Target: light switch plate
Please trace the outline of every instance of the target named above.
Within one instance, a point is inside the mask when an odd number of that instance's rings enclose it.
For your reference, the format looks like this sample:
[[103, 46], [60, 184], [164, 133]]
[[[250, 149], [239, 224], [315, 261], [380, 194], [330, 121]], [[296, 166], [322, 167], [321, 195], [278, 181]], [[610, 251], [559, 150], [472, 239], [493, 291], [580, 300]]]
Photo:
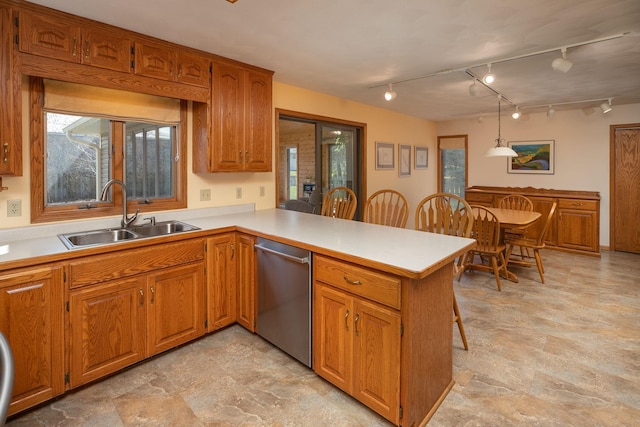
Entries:
[[210, 201], [211, 199], [211, 190], [209, 189], [201, 189], [200, 192], [200, 201]]

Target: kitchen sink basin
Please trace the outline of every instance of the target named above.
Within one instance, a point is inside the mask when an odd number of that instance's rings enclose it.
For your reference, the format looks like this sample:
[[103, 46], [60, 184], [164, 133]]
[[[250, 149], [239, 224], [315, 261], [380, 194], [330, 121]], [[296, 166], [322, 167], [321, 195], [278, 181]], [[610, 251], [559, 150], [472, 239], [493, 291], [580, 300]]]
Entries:
[[69, 249], [92, 246], [96, 246], [138, 239], [160, 236], [195, 230], [199, 230], [199, 228], [188, 224], [177, 221], [167, 221], [152, 224], [137, 226], [129, 228], [106, 229], [60, 234], [58, 236]]
[[157, 222], [159, 223], [132, 227], [130, 230], [137, 234], [147, 237], [159, 236], [187, 231], [197, 230], [199, 228], [177, 221], [168, 221], [164, 222]]

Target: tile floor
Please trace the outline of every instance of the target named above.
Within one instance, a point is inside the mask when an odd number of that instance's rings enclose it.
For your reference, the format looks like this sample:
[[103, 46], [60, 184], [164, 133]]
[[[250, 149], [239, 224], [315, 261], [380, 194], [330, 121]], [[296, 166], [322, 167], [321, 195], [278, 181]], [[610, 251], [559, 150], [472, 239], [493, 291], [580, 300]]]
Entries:
[[[497, 292], [494, 277], [486, 273], [470, 273], [454, 284], [466, 328], [470, 350], [465, 352], [454, 324], [453, 357], [455, 385], [428, 426], [640, 426], [640, 255], [603, 252], [602, 259], [547, 250], [544, 254], [547, 283], [542, 285], [535, 269], [516, 269], [521, 283], [503, 282], [503, 292]], [[139, 365], [9, 420], [8, 426], [387, 426], [387, 422], [263, 340], [238, 326], [233, 326]]]

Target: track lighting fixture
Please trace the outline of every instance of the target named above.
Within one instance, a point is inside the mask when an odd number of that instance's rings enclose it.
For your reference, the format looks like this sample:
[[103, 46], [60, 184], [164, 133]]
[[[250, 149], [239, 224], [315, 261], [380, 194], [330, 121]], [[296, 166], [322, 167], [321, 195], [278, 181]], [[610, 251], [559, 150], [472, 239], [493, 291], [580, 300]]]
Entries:
[[611, 111], [612, 109], [612, 104], [611, 106], [612, 98], [610, 98], [609, 97], [608, 102], [603, 102], [600, 106], [600, 107], [602, 110], [603, 114], [605, 114]]
[[518, 106], [514, 107], [516, 108], [514, 113], [512, 113], [512, 118], [517, 120], [518, 119], [521, 117], [521, 113], [519, 112], [519, 108]]
[[554, 70], [565, 73], [569, 71], [573, 65], [572, 61], [567, 60], [566, 57], [567, 48], [561, 48], [562, 57], [554, 59], [551, 65]]
[[496, 141], [496, 145], [488, 150], [484, 155], [486, 157], [517, 157], [518, 155], [513, 149], [504, 145], [504, 140], [501, 136], [501, 120], [500, 116], [501, 95], [498, 94], [498, 138], [494, 141]]
[[546, 114], [548, 118], [552, 118], [555, 113], [555, 110], [554, 110], [552, 105], [549, 105], [549, 107]]
[[492, 74], [491, 69], [492, 64], [490, 63], [487, 64], [488, 69], [488, 73], [483, 76], [483, 82], [487, 85], [491, 85], [495, 80], [495, 76], [496, 75]]
[[384, 97], [386, 101], [390, 101], [396, 98], [397, 95], [395, 91], [393, 91], [392, 87], [392, 83], [389, 83], [388, 86], [388, 91], [385, 92]]
[[474, 79], [473, 83], [469, 86], [469, 94], [472, 96], [476, 96], [478, 93], [479, 85], [476, 84], [477, 81]]

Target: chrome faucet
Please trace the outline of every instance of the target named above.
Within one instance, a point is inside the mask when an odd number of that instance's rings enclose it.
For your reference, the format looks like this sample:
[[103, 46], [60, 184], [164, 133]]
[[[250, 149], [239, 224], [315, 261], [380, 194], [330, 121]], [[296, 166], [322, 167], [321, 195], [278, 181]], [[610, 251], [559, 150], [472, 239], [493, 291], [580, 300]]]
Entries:
[[123, 212], [122, 217], [121, 224], [123, 228], [127, 228], [136, 221], [139, 213], [140, 209], [136, 209], [136, 211], [134, 215], [130, 217], [127, 216], [127, 195], [126, 186], [123, 181], [116, 179], [112, 179], [107, 181], [102, 190], [100, 199], [103, 201], [107, 201], [107, 189], [114, 184], [119, 184], [122, 189], [122, 199]]

